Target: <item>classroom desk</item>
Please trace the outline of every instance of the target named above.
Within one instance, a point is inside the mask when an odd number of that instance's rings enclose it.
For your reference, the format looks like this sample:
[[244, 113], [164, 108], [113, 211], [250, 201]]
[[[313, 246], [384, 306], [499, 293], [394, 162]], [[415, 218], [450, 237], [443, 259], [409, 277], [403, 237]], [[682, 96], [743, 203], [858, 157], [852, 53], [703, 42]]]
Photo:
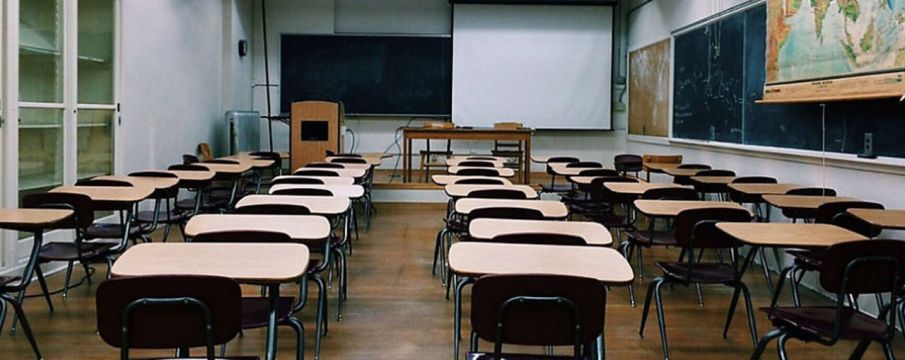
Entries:
[[[330, 164], [342, 166], [342, 168], [347, 169], [361, 169], [367, 172], [373, 167], [369, 164], [345, 163], [330, 163]], [[311, 165], [318, 164], [326, 164], [330, 162], [315, 162], [305, 165], [304, 168], [314, 168], [321, 169]], [[326, 168], [329, 169], [331, 168]]]
[[456, 175], [459, 171], [467, 169], [485, 169], [492, 170], [497, 172], [498, 176], [503, 177], [511, 177], [515, 175], [515, 171], [510, 168], [500, 168], [478, 167], [464, 167], [454, 166], [448, 168], [448, 174], [452, 175]]
[[821, 196], [793, 195], [763, 195], [762, 197], [765, 202], [771, 205], [784, 210], [790, 209], [795, 210], [815, 210], [820, 206], [827, 203], [847, 201], [857, 201], [857, 198], [847, 197]]
[[693, 184], [709, 185], [727, 185], [733, 181], [737, 177], [733, 176], [693, 176], [689, 178]]
[[277, 191], [289, 189], [319, 189], [328, 190], [332, 192], [334, 196], [340, 196], [349, 198], [353, 200], [357, 200], [364, 196], [365, 192], [363, 187], [359, 185], [323, 184], [324, 185], [314, 184], [278, 184], [272, 186], [269, 191], [270, 194], [274, 194]]
[[541, 164], [547, 164], [551, 156], [532, 156], [531, 159], [533, 162]]
[[475, 240], [492, 240], [495, 236], [517, 234], [557, 234], [577, 236], [585, 240], [587, 245], [600, 246], [609, 246], [614, 242], [610, 233], [603, 225], [595, 222], [579, 221], [522, 220], [518, 219], [496, 219], [482, 218], [469, 222], [469, 237]]
[[495, 207], [534, 209], [540, 211], [546, 219], [563, 219], [568, 216], [568, 209], [562, 202], [551, 200], [527, 200], [495, 199], [463, 198], [456, 202], [454, 208], [456, 213], [467, 216], [470, 212], [476, 209]]
[[[657, 183], [639, 182], [635, 183], [625, 182], [607, 182], [602, 185], [609, 190], [617, 194], [635, 196], [639, 196], [648, 190], [666, 188], [683, 188], [680, 185], [672, 183]], [[577, 177], [572, 179], [578, 179]]]
[[211, 171], [200, 171], [178, 170], [167, 170], [167, 172], [174, 174], [178, 177], [180, 183], [180, 187], [185, 187], [183, 183], [200, 182], [210, 181], [215, 177], [216, 173]]
[[412, 178], [413, 157], [412, 150], [412, 139], [419, 139], [467, 140], [472, 141], [478, 140], [493, 141], [516, 141], [524, 143], [523, 160], [524, 168], [522, 170], [524, 183], [529, 185], [531, 173], [529, 167], [531, 156], [531, 142], [533, 129], [524, 128], [520, 129], [467, 128], [452, 128], [448, 129], [417, 127], [404, 127], [403, 132], [403, 182], [411, 182]]
[[644, 162], [642, 165], [642, 169], [647, 173], [646, 180], [650, 182], [650, 177], [651, 173], [665, 173], [665, 169], [673, 169], [678, 167], [681, 163], [652, 163]]
[[580, 175], [582, 171], [586, 170], [590, 170], [605, 169], [604, 167], [566, 167], [569, 165], [565, 163], [555, 163], [547, 165], [551, 171], [555, 174], [561, 176], [576, 176]]
[[374, 166], [378, 166], [382, 164], [383, 157], [375, 156], [369, 157], [361, 156], [363, 157], [347, 156], [338, 155], [334, 156], [329, 156], [324, 159], [328, 163], [333, 163], [334, 160], [341, 159], [356, 158], [365, 160], [367, 164], [366, 165]]
[[[238, 155], [234, 155], [234, 156], [241, 157], [261, 157], [256, 155], [251, 155], [252, 152], [247, 151], [245, 152], [239, 152]], [[278, 155], [279, 153], [280, 158], [284, 160], [289, 159], [289, 155], [290, 156], [288, 152], [277, 152]]]
[[443, 187], [448, 196], [454, 199], [468, 197], [472, 191], [483, 190], [515, 190], [523, 192], [527, 199], [536, 199], [538, 196], [537, 192], [531, 187], [527, 185], [464, 185], [450, 184]]
[[746, 209], [740, 205], [735, 203], [727, 202], [687, 200], [678, 201], [674, 200], [648, 200], [643, 199], [639, 200], [635, 200], [633, 204], [636, 210], [649, 217], [669, 218], [678, 216], [679, 213], [685, 210], [707, 208]]
[[851, 214], [872, 225], [880, 228], [894, 230], [905, 230], [905, 210], [877, 209], [859, 209], [853, 208], [846, 210]]
[[454, 294], [454, 358], [458, 360], [461, 328], [462, 289], [479, 277], [485, 275], [512, 274], [542, 274], [576, 276], [596, 279], [605, 285], [618, 286], [629, 286], [634, 280], [634, 273], [629, 263], [617, 250], [604, 247], [510, 244], [473, 242], [462, 242], [451, 245], [449, 255], [449, 267], [453, 274], [461, 278], [456, 283]]
[[492, 163], [494, 168], [504, 168], [505, 162], [501, 160], [473, 160], [466, 158], [457, 158], [453, 157], [453, 158], [446, 159], [445, 163], [449, 167], [455, 167], [459, 166], [459, 163], [467, 161], [474, 161], [487, 162]]
[[345, 168], [341, 169], [335, 168], [312, 168], [302, 167], [297, 169], [293, 172], [293, 176], [300, 172], [302, 172], [297, 175], [304, 175], [304, 171], [328, 171], [332, 172], [336, 174], [340, 177], [351, 177], [357, 179], [363, 178], [366, 175], [367, 171], [366, 169], [351, 169]]
[[764, 195], [779, 195], [784, 194], [791, 189], [800, 188], [800, 185], [788, 183], [765, 184], [751, 183], [731, 183], [727, 186], [732, 190], [750, 196], [760, 197]]
[[472, 160], [477, 161], [486, 161], [501, 162], [505, 163], [509, 159], [506, 157], [487, 155], [454, 155], [449, 159], [456, 159], [460, 161]]
[[271, 360], [276, 359], [277, 341], [277, 321], [276, 312], [280, 294], [280, 285], [286, 283], [297, 283], [306, 273], [310, 255], [307, 246], [299, 244], [254, 243], [146, 243], [131, 247], [120, 257], [111, 270], [112, 275], [116, 277], [127, 277], [157, 275], [202, 275], [227, 277], [241, 283], [255, 284], [267, 286], [271, 309], [267, 328], [266, 359]]
[[689, 169], [674, 167], [667, 167], [663, 169], [663, 173], [670, 175], [674, 177], [694, 177], [697, 173], [707, 169]]
[[[4, 290], [0, 294], [8, 302], [13, 303], [15, 315], [22, 323], [23, 329], [37, 358], [43, 358], [33, 334], [25, 313], [22, 309], [21, 298], [15, 299], [6, 294], [19, 293], [23, 295], [34, 275], [40, 250], [43, 245], [43, 235], [45, 230], [54, 228], [61, 222], [73, 215], [74, 211], [66, 209], [0, 209], [0, 229], [6, 229], [33, 233], [34, 237], [31, 251], [26, 264], [22, 271], [21, 276], [18, 280], [18, 284], [14, 282], [4, 285]], [[16, 239], [15, 235], [9, 239]]]
[[214, 172], [218, 174], [229, 175], [239, 175], [244, 173], [252, 169], [252, 163], [247, 161], [245, 162], [239, 161], [241, 162], [238, 164], [207, 163], [204, 162], [193, 164], [203, 166]]
[[257, 156], [243, 155], [234, 155], [218, 158], [218, 160], [233, 160], [237, 161], [242, 165], [248, 165], [252, 168], [257, 169], [268, 169], [274, 165], [274, 160], [261, 157]]
[[328, 176], [313, 176], [291, 175], [282, 175], [274, 178], [274, 181], [285, 179], [301, 178], [314, 179], [318, 179], [324, 182], [324, 184], [349, 185], [353, 185], [355, 180], [353, 177], [343, 176], [332, 177]]
[[[108, 175], [104, 176], [98, 176], [91, 179], [106, 180], [113, 180], [129, 182], [132, 186], [143, 187], [151, 187], [157, 190], [161, 190], [170, 189], [177, 185], [180, 181], [179, 177], [174, 178], [164, 177], [127, 176], [117, 176]], [[210, 177], [213, 177], [212, 172]]]
[[504, 185], [514, 185], [508, 179], [501, 177], [477, 176], [448, 175], [441, 175], [432, 175], [431, 179], [435, 184], [443, 186], [456, 183], [457, 181], [467, 179], [478, 179], [497, 180], [502, 181]]
[[[323, 240], [330, 236], [331, 226], [329, 222], [325, 217], [316, 215], [261, 215], [239, 214], [200, 214], [190, 218], [185, 227], [185, 234], [190, 237], [194, 237], [201, 233], [235, 231], [263, 231], [280, 232], [290, 236], [294, 240], [303, 243], [313, 240]], [[255, 242], [251, 238], [248, 242]]]
[[113, 186], [61, 186], [51, 190], [51, 192], [80, 194], [88, 196], [92, 201], [96, 209], [111, 210], [111, 209], [124, 210], [126, 215], [120, 224], [123, 230], [122, 238], [119, 244], [113, 248], [117, 251], [124, 249], [128, 244], [128, 239], [133, 218], [134, 205], [139, 202], [149, 197], [156, 189], [148, 186], [117, 187]]
[[306, 207], [313, 214], [331, 217], [340, 215], [347, 211], [352, 201], [348, 197], [342, 196], [334, 196], [330, 197], [324, 196], [273, 195], [249, 195], [239, 200], [235, 207], [239, 208], [256, 205], [298, 205]]

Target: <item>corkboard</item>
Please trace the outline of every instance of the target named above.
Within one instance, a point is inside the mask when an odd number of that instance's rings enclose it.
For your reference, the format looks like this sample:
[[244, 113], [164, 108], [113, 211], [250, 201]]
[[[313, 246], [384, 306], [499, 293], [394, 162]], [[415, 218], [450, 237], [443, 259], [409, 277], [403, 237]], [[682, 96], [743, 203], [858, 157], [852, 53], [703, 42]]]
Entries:
[[629, 53], [629, 97], [628, 130], [630, 134], [664, 137], [668, 136], [669, 92], [670, 71], [670, 40], [666, 39]]

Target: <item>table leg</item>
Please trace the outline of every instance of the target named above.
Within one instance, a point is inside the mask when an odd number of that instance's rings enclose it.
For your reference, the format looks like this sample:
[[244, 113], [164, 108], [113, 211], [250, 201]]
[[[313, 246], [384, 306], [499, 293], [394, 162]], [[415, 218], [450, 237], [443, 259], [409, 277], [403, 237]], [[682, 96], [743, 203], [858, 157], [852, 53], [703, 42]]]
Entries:
[[403, 161], [402, 182], [409, 182], [408, 176], [409, 178], [409, 170], [411, 165], [409, 162], [409, 155], [410, 151], [409, 144], [409, 140], [407, 136], [404, 136], [403, 143], [403, 155], [402, 153]]
[[530, 136], [525, 142], [525, 151], [523, 155], [524, 159], [523, 163], [525, 168], [524, 171], [524, 181], [526, 185], [530, 185], [531, 177], [531, 140]]
[[272, 360], [276, 359], [277, 343], [277, 311], [280, 287], [279, 284], [268, 285], [268, 292], [270, 303], [270, 311], [268, 319], [266, 349], [266, 360]]

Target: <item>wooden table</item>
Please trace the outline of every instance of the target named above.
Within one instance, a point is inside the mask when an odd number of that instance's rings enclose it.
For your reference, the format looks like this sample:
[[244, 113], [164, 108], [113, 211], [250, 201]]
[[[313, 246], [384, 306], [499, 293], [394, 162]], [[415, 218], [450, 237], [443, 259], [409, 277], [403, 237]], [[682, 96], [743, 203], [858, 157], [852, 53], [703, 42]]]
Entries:
[[444, 187], [446, 194], [450, 197], [454, 199], [466, 197], [473, 191], [482, 190], [514, 190], [523, 192], [527, 199], [536, 199], [538, 196], [537, 192], [531, 187], [527, 185], [467, 185], [449, 184]]
[[[99, 176], [92, 179], [105, 180], [115, 180], [128, 182], [134, 186], [143, 187], [151, 187], [158, 190], [170, 189], [178, 185], [180, 180], [177, 175], [177, 178], [161, 177], [129, 176], [112, 176], [109, 175], [105, 176]], [[210, 177], [213, 177], [212, 172]]]
[[150, 196], [155, 190], [155, 188], [147, 186], [116, 187], [112, 186], [62, 186], [53, 189], [51, 192], [81, 194], [89, 197], [97, 210], [120, 210], [125, 211], [125, 215], [122, 219], [121, 225], [123, 229], [122, 238], [117, 246], [113, 248], [116, 252], [127, 247], [133, 215], [134, 205]]
[[235, 206], [237, 209], [243, 207], [257, 205], [297, 205], [306, 207], [313, 214], [321, 215], [330, 217], [340, 215], [347, 211], [352, 201], [348, 197], [340, 196], [309, 196], [287, 195], [249, 195], [239, 200]]
[[763, 195], [762, 197], [765, 202], [778, 208], [784, 209], [807, 210], [815, 210], [820, 206], [827, 203], [847, 201], [856, 201], [856, 198], [848, 197], [820, 196], [796, 195]]
[[412, 155], [412, 139], [421, 139], [466, 140], [473, 141], [477, 140], [494, 141], [519, 141], [525, 144], [523, 153], [522, 172], [525, 184], [529, 184], [531, 173], [530, 169], [532, 129], [505, 129], [483, 128], [454, 128], [446, 129], [419, 127], [405, 127], [403, 131], [403, 166], [404, 182], [411, 182], [413, 162]]
[[731, 183], [727, 186], [732, 190], [737, 191], [743, 194], [751, 196], [774, 195], [784, 194], [791, 189], [800, 188], [800, 185], [788, 183], [765, 184], [751, 183]]
[[868, 240], [864, 236], [843, 228], [829, 224], [799, 223], [718, 223], [716, 227], [736, 239], [749, 245], [760, 247], [805, 248], [824, 248], [838, 243], [859, 240]]
[[690, 177], [695, 176], [697, 173], [707, 169], [689, 169], [674, 167], [667, 167], [663, 169], [663, 172], [674, 177]]
[[332, 195], [346, 197], [354, 200], [362, 197], [365, 193], [364, 188], [360, 185], [325, 184], [278, 184], [272, 186], [269, 191], [270, 195], [278, 191], [289, 189], [319, 189], [328, 190], [334, 194]]
[[474, 160], [466, 158], [458, 158], [454, 157], [452, 158], [446, 159], [445, 163], [449, 167], [459, 166], [459, 163], [467, 161], [475, 161], [492, 163], [494, 168], [503, 168], [506, 162], [502, 160]]
[[515, 171], [510, 168], [500, 168], [478, 167], [467, 167], [453, 166], [448, 168], [448, 174], [455, 175], [460, 171], [467, 169], [485, 169], [492, 170], [497, 172], [498, 176], [503, 177], [511, 177], [515, 175]]
[[665, 218], [676, 217], [681, 212], [685, 210], [707, 208], [746, 209], [738, 204], [729, 202], [707, 201], [688, 201], [684, 200], [680, 201], [672, 200], [648, 200], [642, 199], [633, 201], [636, 210], [649, 217], [658, 217]]
[[460, 180], [471, 179], [478, 179], [497, 180], [502, 181], [504, 185], [513, 185], [508, 179], [501, 177], [477, 176], [448, 175], [441, 175], [432, 175], [432, 180], [435, 184], [443, 186], [455, 183]]
[[458, 359], [461, 327], [462, 289], [482, 275], [513, 274], [543, 274], [585, 277], [599, 280], [602, 284], [614, 286], [628, 286], [634, 281], [634, 273], [629, 263], [617, 250], [604, 247], [509, 244], [473, 242], [461, 242], [452, 245], [449, 254], [449, 266], [454, 275], [461, 278], [456, 282], [454, 294], [454, 358]]
[[568, 209], [562, 202], [550, 200], [527, 200], [495, 199], [463, 198], [458, 200], [455, 204], [454, 208], [456, 213], [463, 215], [467, 215], [473, 210], [478, 209], [496, 207], [518, 208], [539, 210], [545, 218], [554, 219], [562, 219], [568, 216]]
[[340, 177], [351, 177], [357, 179], [361, 178], [365, 176], [367, 172], [367, 170], [359, 168], [360, 169], [351, 169], [345, 168], [341, 169], [337, 168], [312, 168], [303, 167], [296, 169], [293, 173], [294, 175], [299, 172], [303, 172], [297, 175], [304, 175], [304, 171], [328, 171], [332, 172], [336, 174]]
[[292, 175], [282, 175], [274, 178], [275, 181], [286, 179], [298, 178], [317, 179], [321, 180], [325, 184], [348, 185], [353, 185], [355, 180], [353, 177], [343, 176], [332, 177], [328, 176], [314, 176]]
[[120, 257], [112, 268], [112, 275], [118, 277], [127, 277], [157, 275], [202, 275], [227, 277], [241, 283], [259, 284], [267, 286], [271, 309], [267, 329], [267, 342], [266, 359], [271, 360], [276, 359], [277, 341], [277, 306], [280, 295], [280, 284], [298, 282], [306, 273], [310, 255], [307, 246], [298, 244], [255, 243], [147, 243], [133, 246]]
[[625, 195], [639, 196], [648, 190], [666, 188], [683, 188], [680, 185], [672, 183], [657, 183], [639, 182], [635, 183], [623, 182], [607, 182], [602, 185], [614, 193]]
[[846, 210], [851, 214], [865, 221], [874, 226], [885, 229], [896, 230], [905, 230], [905, 210], [877, 209], [861, 209], [854, 208]]
[[[239, 214], [200, 214], [191, 218], [185, 226], [186, 236], [193, 237], [203, 233], [231, 231], [268, 231], [284, 233], [296, 241], [317, 240], [325, 239], [330, 236], [331, 226], [329, 222], [325, 217], [316, 215], [261, 215]], [[248, 242], [255, 242], [251, 238]]]
[[[75, 212], [71, 210], [57, 209], [0, 209], [0, 229], [6, 229], [33, 233], [34, 237], [31, 251], [18, 284], [12, 283], [4, 285], [4, 292], [13, 293], [18, 293], [25, 290], [34, 276], [40, 250], [43, 245], [43, 235], [45, 230], [55, 228], [60, 222], [69, 218]], [[14, 308], [18, 319], [22, 321], [23, 329], [37, 358], [43, 358], [38, 347], [25, 313], [21, 309], [21, 305], [19, 302]]]
[[499, 219], [481, 218], [469, 222], [469, 237], [478, 240], [492, 240], [495, 236], [517, 234], [552, 234], [571, 235], [584, 239], [587, 245], [600, 246], [609, 246], [614, 242], [610, 233], [603, 225], [595, 222], [579, 221], [522, 220], [514, 219]]

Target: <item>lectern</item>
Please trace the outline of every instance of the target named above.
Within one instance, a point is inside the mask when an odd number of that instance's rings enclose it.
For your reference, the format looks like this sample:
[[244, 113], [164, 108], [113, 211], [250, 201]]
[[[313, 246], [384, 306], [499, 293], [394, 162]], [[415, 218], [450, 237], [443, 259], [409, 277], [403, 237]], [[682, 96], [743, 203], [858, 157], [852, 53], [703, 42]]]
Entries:
[[292, 104], [291, 109], [290, 150], [290, 163], [293, 170], [313, 162], [323, 161], [327, 150], [340, 154], [342, 147], [342, 137], [341, 130], [344, 125], [344, 109], [342, 103], [323, 101], [300, 101]]

